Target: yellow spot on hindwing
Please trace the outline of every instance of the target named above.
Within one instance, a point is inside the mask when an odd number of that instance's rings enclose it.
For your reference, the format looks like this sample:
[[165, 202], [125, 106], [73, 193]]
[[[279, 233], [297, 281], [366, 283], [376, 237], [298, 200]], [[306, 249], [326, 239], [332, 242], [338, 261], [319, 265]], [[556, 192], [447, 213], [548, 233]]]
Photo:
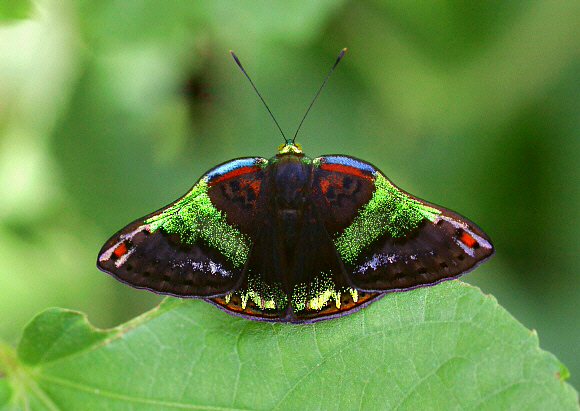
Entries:
[[252, 301], [260, 310], [267, 310], [284, 309], [288, 303], [287, 295], [283, 292], [280, 284], [273, 285], [269, 285], [264, 282], [260, 275], [255, 275], [248, 271], [248, 279], [247, 286], [234, 291], [233, 294], [237, 294], [240, 296], [241, 300], [242, 309], [246, 309], [248, 302]]
[[301, 283], [295, 286], [292, 297], [293, 304], [296, 311], [309, 310], [321, 310], [333, 301], [336, 307], [340, 310], [341, 302], [341, 296], [345, 293], [349, 292], [355, 302], [358, 294], [356, 290], [350, 287], [346, 288], [341, 287], [337, 287], [333, 280], [331, 275], [326, 273], [321, 273], [312, 280], [309, 284], [305, 283]]
[[326, 306], [330, 301], [332, 299], [333, 299], [337, 308], [340, 308], [340, 294], [332, 289], [328, 289], [323, 292], [319, 294], [308, 300], [307, 305], [307, 309], [314, 310], [320, 310]]
[[350, 287], [352, 288], [349, 288], [349, 291], [354, 302], [357, 303], [358, 301], [358, 290], [354, 288]]
[[[343, 296], [349, 295], [356, 304], [358, 300], [358, 291], [351, 287], [337, 287], [330, 274], [322, 273], [308, 283], [300, 283], [295, 286], [292, 295], [292, 304], [295, 312], [306, 311], [320, 311], [332, 304], [340, 311]], [[223, 297], [228, 305], [233, 295], [239, 296], [241, 309], [246, 310], [280, 311], [285, 309], [289, 303], [287, 295], [282, 289], [281, 284], [269, 285], [264, 282], [261, 276], [249, 272], [247, 285]]]
[[249, 296], [247, 293], [241, 295], [241, 303], [242, 309], [246, 309], [247, 304]]

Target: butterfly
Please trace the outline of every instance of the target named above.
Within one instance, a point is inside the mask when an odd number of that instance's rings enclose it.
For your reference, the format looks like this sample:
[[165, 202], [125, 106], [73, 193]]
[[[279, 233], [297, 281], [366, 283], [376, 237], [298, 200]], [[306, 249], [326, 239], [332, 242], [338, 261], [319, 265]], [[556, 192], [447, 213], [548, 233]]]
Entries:
[[[97, 263], [100, 269], [133, 286], [175, 296], [203, 298], [234, 314], [273, 321], [310, 322], [350, 313], [393, 291], [434, 284], [461, 275], [492, 255], [494, 248], [490, 239], [476, 224], [452, 210], [425, 201], [400, 189], [371, 163], [346, 155], [324, 155], [313, 159], [305, 155], [294, 137], [280, 145], [278, 153], [272, 158], [246, 157], [230, 160], [206, 172], [184, 196], [163, 208], [131, 223], [112, 236], [101, 249]], [[232, 52], [237, 63], [255, 88], [236, 55]], [[343, 49], [329, 75], [344, 53]]]

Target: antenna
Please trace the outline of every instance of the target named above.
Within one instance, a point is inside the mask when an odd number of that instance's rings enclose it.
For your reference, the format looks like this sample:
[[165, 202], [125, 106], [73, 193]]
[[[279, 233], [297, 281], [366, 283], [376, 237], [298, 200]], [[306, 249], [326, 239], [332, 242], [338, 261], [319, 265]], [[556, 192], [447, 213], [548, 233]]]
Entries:
[[323, 88], [332, 73], [340, 61], [347, 49], [348, 48], [343, 48], [340, 53], [336, 61], [328, 74], [322, 84], [311, 103], [301, 121], [292, 140], [291, 139], [291, 144], [294, 144], [294, 142], [299, 131], [306, 117]]
[[[242, 65], [240, 61], [236, 55], [232, 50], [229, 51], [242, 71], [248, 79], [254, 89], [265, 106], [281, 133], [285, 141], [285, 143], [289, 143], [289, 141], [285, 136], [280, 126], [263, 98], [259, 92], [248, 74]], [[292, 142], [293, 144], [293, 139]]]

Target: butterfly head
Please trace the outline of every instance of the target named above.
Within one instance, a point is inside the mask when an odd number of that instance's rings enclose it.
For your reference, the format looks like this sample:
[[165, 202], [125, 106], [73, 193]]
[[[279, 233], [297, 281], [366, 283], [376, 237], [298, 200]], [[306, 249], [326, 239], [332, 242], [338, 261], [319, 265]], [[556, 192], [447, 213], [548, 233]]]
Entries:
[[300, 143], [295, 143], [292, 141], [288, 141], [279, 145], [279, 155], [290, 154], [299, 155], [303, 155], [302, 146]]

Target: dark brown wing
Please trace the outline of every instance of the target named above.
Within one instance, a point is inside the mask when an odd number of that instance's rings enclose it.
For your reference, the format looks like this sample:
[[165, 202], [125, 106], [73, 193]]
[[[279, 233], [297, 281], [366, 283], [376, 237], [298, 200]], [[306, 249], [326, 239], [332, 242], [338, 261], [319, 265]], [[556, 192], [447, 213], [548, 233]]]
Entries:
[[294, 288], [292, 298], [292, 312], [287, 313], [291, 322], [309, 322], [341, 315], [354, 311], [364, 306], [383, 294], [375, 292], [363, 292], [352, 287], [351, 281], [331, 238], [323, 224], [324, 216], [317, 212], [314, 202], [305, 209], [305, 219], [291, 266], [291, 272], [294, 279]]
[[207, 297], [227, 294], [242, 284], [244, 268], [252, 243], [251, 235], [247, 232], [247, 222], [257, 211], [255, 199], [259, 197], [260, 183], [263, 179], [263, 166], [267, 160], [255, 157], [235, 159], [218, 166], [206, 173], [184, 196], [160, 210], [135, 221], [119, 231], [106, 242], [99, 254], [97, 266], [120, 280], [136, 287], [173, 295]]
[[384, 174], [369, 163], [347, 156], [333, 155], [320, 157], [314, 161], [320, 165], [315, 172], [316, 203], [319, 214], [326, 217], [323, 221], [344, 264], [350, 284], [358, 290], [373, 291], [383, 291], [403, 289], [436, 283], [445, 279], [456, 277], [474, 267], [493, 253], [493, 246], [488, 236], [474, 223], [453, 211], [427, 202], [405, 192], [394, 185]]

